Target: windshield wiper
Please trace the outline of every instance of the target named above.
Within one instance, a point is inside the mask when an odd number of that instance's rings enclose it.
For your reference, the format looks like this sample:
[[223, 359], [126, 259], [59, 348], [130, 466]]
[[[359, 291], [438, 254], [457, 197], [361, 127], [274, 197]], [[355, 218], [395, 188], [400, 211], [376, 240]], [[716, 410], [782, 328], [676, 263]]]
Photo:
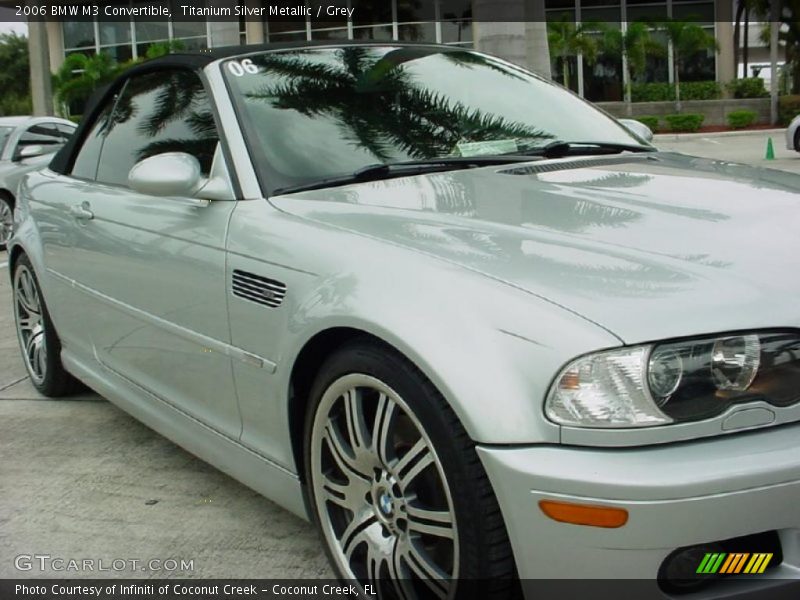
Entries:
[[347, 175], [319, 180], [300, 185], [281, 188], [274, 191], [274, 195], [278, 195], [345, 185], [412, 175], [496, 165], [502, 165], [517, 162], [527, 162], [534, 160], [533, 155], [494, 155], [467, 157], [455, 157], [451, 156], [421, 160], [413, 160], [391, 163], [382, 163], [365, 166]]
[[544, 145], [518, 153], [533, 156], [542, 156], [546, 158], [558, 158], [567, 156], [613, 154], [619, 153], [627, 151], [632, 152], [653, 152], [657, 150], [653, 147], [634, 144], [588, 141], [570, 141], [556, 140]]

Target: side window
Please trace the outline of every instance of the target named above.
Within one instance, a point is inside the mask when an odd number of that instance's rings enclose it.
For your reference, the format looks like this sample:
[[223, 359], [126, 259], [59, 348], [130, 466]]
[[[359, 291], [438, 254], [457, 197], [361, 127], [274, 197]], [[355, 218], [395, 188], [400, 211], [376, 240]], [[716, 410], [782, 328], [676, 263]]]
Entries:
[[56, 127], [56, 123], [40, 123], [31, 126], [21, 135], [17, 144], [16, 153], [26, 146], [35, 145], [42, 145], [46, 150], [46, 152], [54, 152], [61, 148], [68, 138], [63, 135]]
[[132, 78], [125, 87], [110, 119], [102, 148], [96, 179], [104, 183], [126, 185], [129, 171], [138, 161], [165, 152], [177, 151], [189, 153], [198, 159], [205, 175], [209, 174], [218, 139], [210, 101], [199, 77], [191, 71], [178, 70], [149, 73]]
[[56, 123], [56, 128], [61, 136], [65, 142], [69, 140], [75, 131], [76, 127], [60, 123]]
[[74, 160], [70, 175], [80, 178], [92, 180], [96, 177], [99, 158], [103, 143], [104, 137], [108, 127], [110, 114], [116, 100], [116, 95], [107, 102], [91, 129], [86, 135]]

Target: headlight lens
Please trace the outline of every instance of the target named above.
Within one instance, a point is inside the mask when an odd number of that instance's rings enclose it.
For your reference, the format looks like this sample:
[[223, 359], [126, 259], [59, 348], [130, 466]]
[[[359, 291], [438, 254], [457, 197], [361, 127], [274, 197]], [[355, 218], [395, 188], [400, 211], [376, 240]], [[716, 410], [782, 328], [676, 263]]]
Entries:
[[800, 336], [793, 333], [755, 333], [622, 348], [581, 357], [569, 364], [557, 377], [547, 397], [545, 410], [549, 419], [561, 425], [584, 427], [643, 427], [698, 420], [717, 416], [734, 404], [756, 401], [763, 401], [776, 406], [787, 406], [800, 401]]

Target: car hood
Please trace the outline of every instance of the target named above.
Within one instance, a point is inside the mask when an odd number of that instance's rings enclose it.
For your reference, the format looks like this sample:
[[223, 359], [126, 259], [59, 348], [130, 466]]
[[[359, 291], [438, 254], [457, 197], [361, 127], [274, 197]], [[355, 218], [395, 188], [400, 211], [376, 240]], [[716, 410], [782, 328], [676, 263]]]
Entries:
[[439, 257], [527, 291], [573, 311], [611, 331], [627, 343], [752, 328], [800, 327], [800, 175], [661, 152], [655, 153], [552, 160], [400, 178], [278, 196], [270, 200], [281, 210]]

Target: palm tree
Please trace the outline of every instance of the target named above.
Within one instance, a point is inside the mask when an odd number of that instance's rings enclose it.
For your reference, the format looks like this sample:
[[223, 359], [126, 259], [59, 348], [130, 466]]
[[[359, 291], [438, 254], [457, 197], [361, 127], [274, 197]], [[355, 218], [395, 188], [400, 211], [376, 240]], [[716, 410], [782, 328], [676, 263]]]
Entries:
[[[740, 59], [740, 53], [744, 69], [744, 77], [748, 77], [747, 73], [749, 58], [749, 27], [751, 14], [766, 17], [769, 10], [769, 0], [737, 0], [734, 27], [734, 49], [735, 77], [738, 78], [738, 67]], [[743, 34], [743, 43], [740, 43]]]
[[625, 95], [626, 111], [628, 115], [632, 114], [632, 80], [643, 75], [647, 67], [647, 59], [649, 55], [662, 55], [665, 51], [665, 47], [651, 36], [650, 28], [646, 23], [638, 21], [629, 23], [625, 32], [604, 25], [601, 46], [602, 51], [621, 60], [625, 69]]
[[[786, 68], [791, 76], [791, 86], [790, 93], [795, 94], [800, 93], [800, 0], [779, 0], [779, 29], [778, 36], [779, 46], [783, 47]], [[756, 15], [765, 22], [760, 35], [762, 43], [770, 45], [770, 31], [771, 5], [770, 0], [758, 0], [753, 10]], [[773, 67], [772, 72], [774, 77], [778, 76]]]
[[551, 54], [561, 59], [563, 82], [564, 87], [569, 87], [569, 58], [581, 54], [590, 62], [595, 59], [597, 52], [597, 43], [590, 31], [599, 29], [599, 24], [576, 24], [569, 14], [564, 13], [556, 20], [548, 21], [547, 25], [548, 33], [548, 41]]
[[701, 51], [710, 50], [718, 51], [718, 45], [713, 35], [694, 22], [671, 19], [663, 22], [659, 25], [664, 28], [672, 49], [673, 57], [673, 69], [676, 103], [676, 111], [680, 112], [682, 108], [680, 93], [680, 83], [679, 74], [685, 60]]
[[131, 62], [121, 63], [116, 63], [110, 55], [102, 52], [95, 55], [79, 53], [68, 55], [54, 77], [54, 87], [56, 99], [64, 105], [68, 106], [75, 103], [86, 102], [96, 88], [112, 81], [120, 73], [129, 66]]
[[149, 60], [177, 52], [185, 51], [185, 45], [181, 39], [173, 39], [167, 41], [151, 43], [147, 48], [145, 55], [145, 59]]
[[[403, 64], [430, 52], [414, 48], [404, 48], [381, 54], [370, 48], [349, 47], [337, 50], [337, 62], [325, 63], [316, 60], [314, 51], [269, 54], [259, 57], [259, 66], [265, 68], [264, 84], [245, 95], [248, 100], [268, 102], [275, 108], [293, 110], [310, 117], [326, 116], [337, 123], [348, 140], [367, 150], [382, 162], [389, 162], [398, 148], [412, 158], [432, 158], [452, 153], [459, 143], [505, 139], [545, 139], [554, 137], [547, 132], [466, 106], [434, 91], [419, 87]], [[453, 50], [447, 58], [468, 69], [477, 65], [474, 55]]]

